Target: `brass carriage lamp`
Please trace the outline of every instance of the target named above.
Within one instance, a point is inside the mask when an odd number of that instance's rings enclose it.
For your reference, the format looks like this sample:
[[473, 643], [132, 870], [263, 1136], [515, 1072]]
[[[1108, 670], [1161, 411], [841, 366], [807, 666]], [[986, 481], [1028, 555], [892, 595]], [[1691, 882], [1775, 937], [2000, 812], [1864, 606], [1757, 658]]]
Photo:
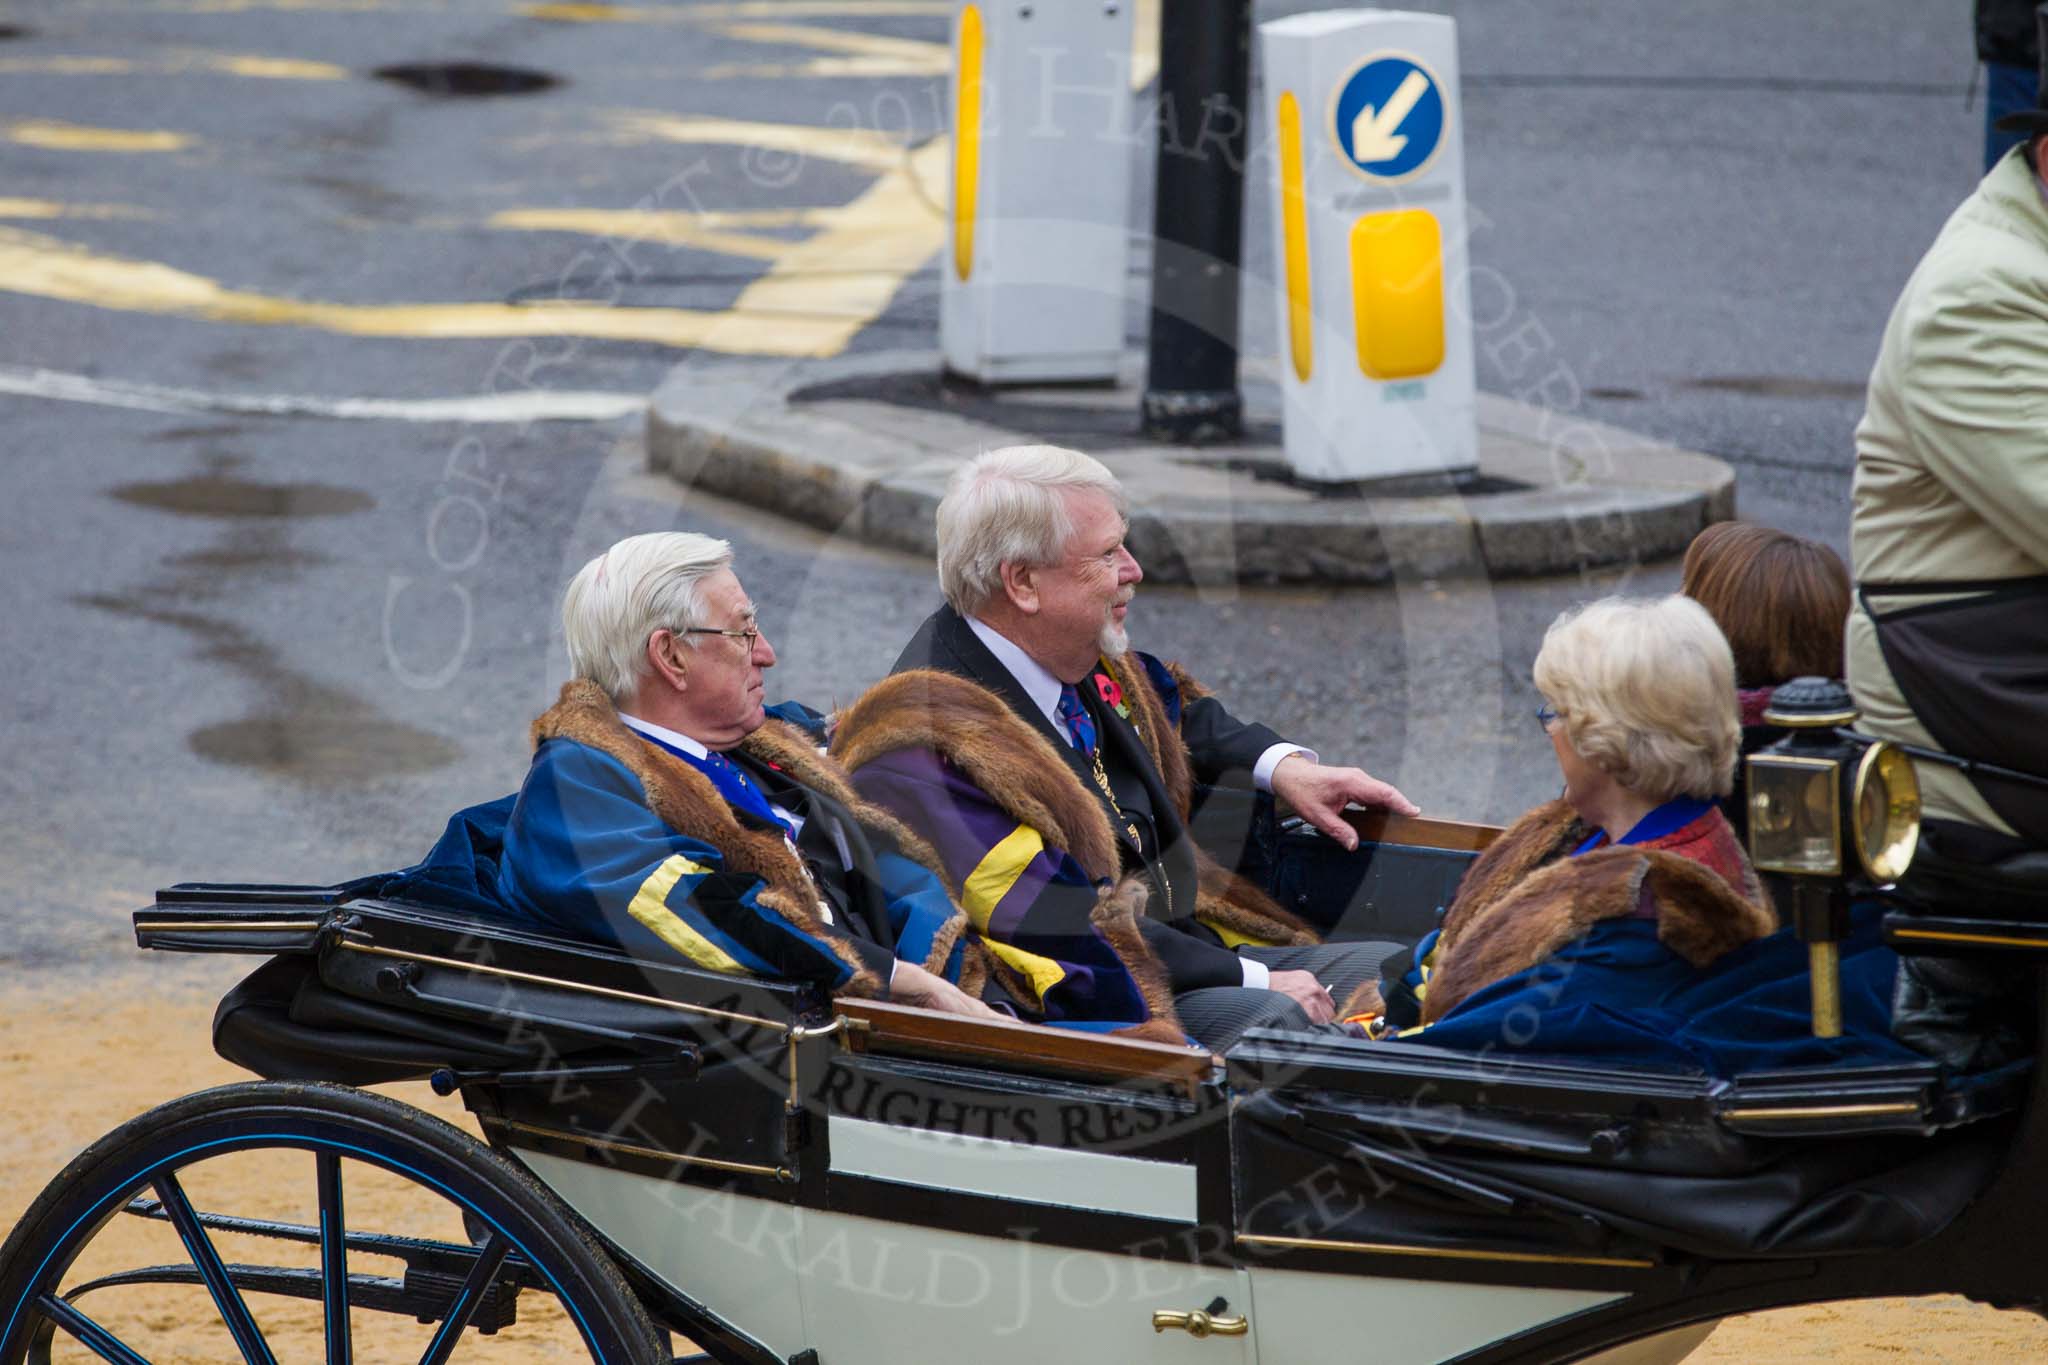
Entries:
[[[1816, 1037], [1835, 1037], [1841, 1033], [1839, 942], [1849, 930], [1850, 877], [1858, 874], [1876, 888], [1892, 885], [1905, 873], [1916, 847], [1920, 821], [1920, 795], [1910, 759], [1889, 742], [1872, 742], [1844, 731], [1859, 717], [1845, 686], [1835, 681], [1807, 676], [1775, 689], [1763, 721], [1789, 730], [1787, 736], [1745, 760], [1751, 861], [1759, 872], [1787, 874], [1791, 889], [1790, 921], [1809, 949], [1812, 1026]], [[1854, 849], [1855, 866], [1846, 863], [1844, 846]]]

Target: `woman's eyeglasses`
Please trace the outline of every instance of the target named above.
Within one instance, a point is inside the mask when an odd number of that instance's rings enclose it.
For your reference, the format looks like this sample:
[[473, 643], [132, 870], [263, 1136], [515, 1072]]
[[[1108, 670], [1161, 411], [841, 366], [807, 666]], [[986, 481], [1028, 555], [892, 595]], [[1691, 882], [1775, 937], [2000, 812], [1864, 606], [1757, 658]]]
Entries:
[[1559, 713], [1550, 703], [1544, 702], [1535, 708], [1534, 714], [1541, 728], [1547, 733], [1552, 723], [1559, 718]]

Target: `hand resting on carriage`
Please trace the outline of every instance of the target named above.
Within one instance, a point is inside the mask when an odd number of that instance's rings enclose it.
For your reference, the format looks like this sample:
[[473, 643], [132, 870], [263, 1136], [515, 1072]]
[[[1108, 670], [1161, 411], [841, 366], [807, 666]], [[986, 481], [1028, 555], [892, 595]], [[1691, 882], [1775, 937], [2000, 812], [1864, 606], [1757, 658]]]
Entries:
[[976, 1018], [1000, 1019], [1006, 1017], [953, 984], [915, 964], [898, 959], [893, 968], [890, 985], [891, 996], [897, 1003]]

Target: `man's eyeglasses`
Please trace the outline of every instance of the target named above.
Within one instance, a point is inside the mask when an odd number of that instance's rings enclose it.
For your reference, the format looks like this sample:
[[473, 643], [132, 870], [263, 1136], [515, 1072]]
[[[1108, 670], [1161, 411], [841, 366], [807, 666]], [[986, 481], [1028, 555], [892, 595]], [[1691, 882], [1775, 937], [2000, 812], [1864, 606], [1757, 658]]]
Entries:
[[1546, 702], [1536, 707], [1534, 713], [1540, 727], [1547, 733], [1552, 723], [1558, 719], [1558, 712], [1550, 703]]
[[761, 636], [757, 623], [751, 622], [746, 627], [737, 629], [727, 629], [704, 627], [693, 627], [683, 628], [674, 632], [678, 634], [697, 635], [718, 635], [740, 641], [747, 652], [751, 654]]

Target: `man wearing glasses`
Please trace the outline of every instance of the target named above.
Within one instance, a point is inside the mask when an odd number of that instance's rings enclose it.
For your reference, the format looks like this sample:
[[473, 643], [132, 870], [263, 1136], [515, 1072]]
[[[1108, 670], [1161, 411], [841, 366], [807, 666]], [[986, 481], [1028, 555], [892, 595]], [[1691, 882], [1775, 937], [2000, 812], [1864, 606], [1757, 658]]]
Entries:
[[508, 908], [543, 927], [653, 957], [679, 955], [699, 968], [811, 982], [830, 993], [872, 996], [977, 1017], [993, 1011], [958, 985], [966, 956], [963, 920], [922, 843], [892, 818], [862, 802], [802, 725], [810, 713], [764, 709], [763, 673], [777, 661], [722, 541], [691, 533], [658, 533], [624, 539], [583, 567], [567, 589], [562, 615], [574, 679], [532, 729], [536, 755], [507, 823], [495, 890]]
[[[1075, 918], [1103, 882], [1132, 875], [1149, 893], [1143, 940], [1162, 967], [1181, 1024], [1198, 1040], [1220, 1049], [1249, 1027], [1327, 1026], [1336, 1001], [1373, 976], [1393, 944], [1321, 944], [1309, 926], [1202, 853], [1188, 833], [1193, 785], [1232, 782], [1270, 792], [1348, 849], [1358, 840], [1341, 813], [1350, 801], [1415, 813], [1400, 792], [1354, 767], [1327, 766], [1264, 726], [1240, 722], [1183, 676], [1129, 647], [1124, 618], [1143, 572], [1125, 544], [1125, 495], [1110, 471], [1086, 454], [1046, 445], [988, 451], [957, 471], [937, 512], [938, 570], [946, 601], [904, 650], [893, 676], [842, 717], [833, 749], [854, 772], [859, 790], [926, 836], [963, 886], [966, 913], [987, 939], [1006, 943], [1020, 927]], [[1028, 993], [1050, 975], [1022, 969], [998, 976], [1012, 993]]]

